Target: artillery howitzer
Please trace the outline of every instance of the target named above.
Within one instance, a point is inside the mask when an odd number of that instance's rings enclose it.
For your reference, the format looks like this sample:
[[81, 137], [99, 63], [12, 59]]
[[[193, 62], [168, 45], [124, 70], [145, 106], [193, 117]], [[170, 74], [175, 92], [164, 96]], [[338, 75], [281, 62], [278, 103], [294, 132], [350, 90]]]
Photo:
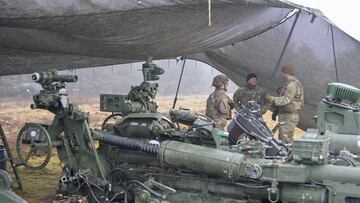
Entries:
[[[17, 150], [21, 159], [28, 168], [35, 169], [43, 168], [51, 157], [51, 148], [56, 147], [64, 174], [60, 181], [60, 191], [66, 193], [75, 193], [89, 196], [89, 202], [237, 202], [360, 202], [360, 168], [334, 165], [328, 164], [329, 139], [318, 135], [314, 146], [305, 138], [294, 144], [293, 153], [278, 153], [284, 151], [281, 145], [272, 139], [264, 138], [257, 127], [261, 127], [260, 123], [251, 129], [246, 125], [239, 126], [246, 132], [256, 132], [260, 141], [255, 139], [237, 146], [228, 146], [224, 140], [228, 134], [213, 128], [211, 119], [199, 116], [185, 110], [174, 110], [170, 112], [172, 120], [162, 116], [157, 112], [144, 108], [140, 111], [119, 111], [123, 117], [113, 124], [105, 123], [103, 131], [90, 129], [88, 123], [88, 114], [80, 111], [77, 105], [66, 102], [67, 96], [61, 88], [51, 88], [34, 97], [35, 107], [48, 110], [56, 115], [51, 125], [28, 123], [22, 128], [17, 139]], [[116, 101], [116, 96], [110, 96], [106, 99], [102, 99], [101, 103], [109, 112], [112, 97]], [[277, 155], [269, 157], [265, 154], [269, 146], [275, 148], [279, 147]], [[45, 157], [44, 163], [32, 162], [32, 157]], [[238, 113], [245, 118], [250, 118], [244, 111]], [[186, 129], [179, 128], [177, 123], [187, 125]], [[124, 99], [122, 106], [134, 101]], [[45, 98], [49, 100], [44, 102], [36, 98]], [[38, 105], [43, 102], [50, 105]], [[97, 148], [95, 142], [100, 143]]]

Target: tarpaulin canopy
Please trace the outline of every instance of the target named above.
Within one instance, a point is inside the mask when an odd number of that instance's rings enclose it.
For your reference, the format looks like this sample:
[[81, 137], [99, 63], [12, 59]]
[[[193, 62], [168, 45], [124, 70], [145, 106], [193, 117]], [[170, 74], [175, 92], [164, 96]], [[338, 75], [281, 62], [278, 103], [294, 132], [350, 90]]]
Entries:
[[358, 78], [360, 71], [360, 43], [343, 32], [322, 15], [319, 11], [303, 7], [286, 1], [272, 0], [120, 0], [60, 0], [56, 1], [44, 0], [0, 0], [0, 75], [21, 74], [52, 68], [63, 69], [71, 69], [143, 61], [148, 55], [159, 59], [172, 58], [178, 56], [184, 56], [205, 62], [229, 76], [236, 84], [241, 84], [248, 72], [256, 72], [259, 76], [261, 85], [273, 90], [281, 85], [280, 72], [281, 64], [290, 63], [295, 65], [296, 75], [305, 87], [305, 106], [300, 122], [303, 129], [311, 126], [316, 105], [324, 95], [327, 83], [335, 81], [344, 82], [356, 86], [360, 86]]

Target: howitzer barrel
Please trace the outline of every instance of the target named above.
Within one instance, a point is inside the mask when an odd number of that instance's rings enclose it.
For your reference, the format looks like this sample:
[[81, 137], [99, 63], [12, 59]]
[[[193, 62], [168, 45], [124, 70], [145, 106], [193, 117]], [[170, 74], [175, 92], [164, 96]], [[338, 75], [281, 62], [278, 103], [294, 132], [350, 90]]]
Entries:
[[[242, 178], [250, 178], [267, 181], [276, 180], [280, 182], [299, 183], [309, 183], [313, 181], [322, 183], [328, 180], [338, 182], [347, 183], [360, 184], [360, 172], [359, 168], [330, 165], [297, 165], [290, 163], [285, 164], [273, 165], [271, 161], [263, 159], [257, 159], [257, 160], [245, 158], [243, 154], [224, 151], [175, 141], [166, 141], [161, 143], [161, 144], [158, 156], [162, 164], [167, 164], [175, 167], [184, 168], [194, 171], [211, 175], [215, 175], [234, 180]], [[293, 175], [294, 172], [299, 174]]]
[[56, 70], [50, 70], [52, 71], [43, 72], [39, 72], [33, 73], [32, 78], [33, 81], [39, 83], [43, 83], [62, 82], [77, 82], [78, 78], [76, 75], [58, 75]]
[[[141, 141], [112, 135], [113, 134], [104, 134], [98, 139], [104, 143], [129, 149], [140, 151], [157, 156], [162, 164], [185, 169], [205, 174], [218, 176], [233, 180], [237, 180], [243, 178], [250, 178], [267, 181], [276, 180], [280, 182], [299, 183], [310, 183], [314, 181], [321, 183], [326, 182], [326, 180], [345, 183], [360, 184], [360, 179], [359, 168], [330, 165], [298, 165], [288, 164], [272, 165], [268, 160], [262, 159], [245, 159], [245, 156], [239, 153], [230, 152], [176, 141], [163, 141], [160, 146], [151, 144], [147, 144]], [[293, 172], [300, 173], [294, 176]], [[275, 169], [278, 172], [274, 173]]]
[[212, 175], [216, 175], [227, 178], [236, 179], [244, 175], [239, 173], [241, 170], [239, 169], [244, 157], [242, 154], [229, 152], [180, 142], [174, 141], [166, 141], [161, 143], [161, 146], [151, 144], [147, 144], [140, 141], [110, 134], [103, 134], [99, 136], [99, 140], [103, 143], [128, 149], [140, 151], [150, 154], [157, 155], [162, 164], [168, 164], [168, 165], [187, 169], [198, 172]]
[[244, 175], [240, 174], [240, 167], [244, 157], [242, 154], [229, 152], [190, 144], [174, 141], [166, 141], [161, 143], [161, 145], [158, 156], [162, 164], [166, 164], [177, 167], [184, 168], [194, 171], [206, 174], [217, 175], [225, 178], [232, 179], [237, 179]]
[[321, 183], [326, 182], [323, 180], [328, 180], [337, 182], [346, 183], [360, 184], [360, 172], [359, 168], [355, 167], [346, 167], [334, 165], [318, 165], [320, 166], [315, 166], [311, 167], [311, 176], [310, 176], [312, 181], [321, 182]]

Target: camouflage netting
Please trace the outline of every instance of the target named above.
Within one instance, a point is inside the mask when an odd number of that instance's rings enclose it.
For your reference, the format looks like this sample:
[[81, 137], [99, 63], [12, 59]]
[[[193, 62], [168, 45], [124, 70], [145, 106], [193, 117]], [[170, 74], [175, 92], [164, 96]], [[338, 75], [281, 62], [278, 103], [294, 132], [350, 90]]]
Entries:
[[[238, 84], [242, 83], [247, 73], [256, 71], [262, 85], [269, 87], [273, 90], [281, 84], [279, 70], [275, 69], [283, 50], [284, 54], [280, 64], [293, 63], [296, 68], [296, 74], [305, 87], [305, 108], [302, 114], [301, 127], [305, 128], [311, 126], [316, 104], [324, 96], [326, 84], [333, 81], [345, 82], [351, 85], [360, 86], [358, 78], [360, 59], [360, 43], [347, 35], [331, 23], [318, 11], [302, 7], [285, 1], [271, 0], [211, 0], [211, 26], [208, 25], [209, 5], [207, 0], [124, 0], [120, 1], [86, 0], [60, 0], [56, 1], [44, 0], [0, 0], [0, 75], [29, 73], [50, 68], [64, 69], [102, 66], [144, 60], [146, 56], [153, 56], [158, 59], [185, 56], [205, 62], [226, 74]], [[293, 30], [288, 46], [284, 48], [292, 26]], [[295, 21], [298, 9], [300, 10], [297, 21]]]

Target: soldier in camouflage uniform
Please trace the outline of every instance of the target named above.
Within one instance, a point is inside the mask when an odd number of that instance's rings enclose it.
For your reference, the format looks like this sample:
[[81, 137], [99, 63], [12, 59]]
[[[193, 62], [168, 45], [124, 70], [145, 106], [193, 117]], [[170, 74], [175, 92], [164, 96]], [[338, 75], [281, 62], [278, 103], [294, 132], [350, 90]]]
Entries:
[[279, 139], [286, 143], [292, 142], [295, 128], [299, 120], [299, 111], [301, 110], [304, 103], [304, 90], [302, 85], [299, 81], [294, 75], [294, 67], [290, 64], [286, 64], [282, 69], [282, 77], [285, 81], [278, 97], [271, 96], [266, 94], [266, 99], [274, 104], [274, 106], [278, 108], [278, 120], [280, 123], [283, 122], [285, 123], [279, 127]]
[[233, 107], [233, 103], [231, 99], [227, 96], [225, 92], [227, 91], [228, 83], [228, 78], [224, 75], [218, 75], [214, 77], [212, 85], [213, 86], [215, 87], [215, 92], [211, 93], [207, 100], [206, 109], [206, 115], [213, 119], [215, 122], [215, 127], [221, 130], [223, 130], [227, 123], [227, 119], [231, 119], [231, 110]]
[[246, 104], [250, 101], [254, 101], [262, 107], [262, 111], [260, 111], [264, 114], [267, 110], [269, 106], [265, 104], [265, 98], [264, 100], [265, 94], [265, 90], [257, 85], [257, 75], [254, 73], [249, 73], [246, 78], [247, 84], [246, 86], [240, 87], [237, 89], [233, 96], [235, 107], [236, 110], [239, 111], [240, 106]]

